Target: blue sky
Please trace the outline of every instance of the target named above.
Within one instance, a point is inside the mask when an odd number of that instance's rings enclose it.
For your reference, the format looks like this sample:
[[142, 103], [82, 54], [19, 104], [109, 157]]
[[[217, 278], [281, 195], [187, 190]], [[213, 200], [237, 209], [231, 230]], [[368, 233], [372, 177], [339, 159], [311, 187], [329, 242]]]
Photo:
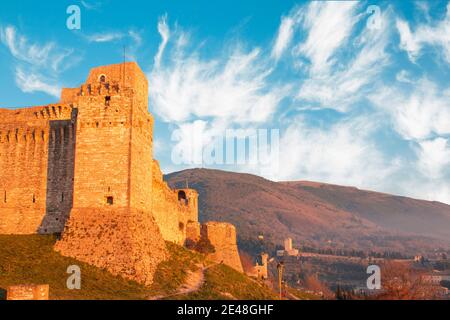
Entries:
[[[122, 46], [127, 46], [127, 60], [137, 61], [149, 78], [149, 109], [155, 117], [155, 155], [165, 173], [200, 166], [259, 174], [275, 180], [312, 180], [346, 185], [450, 203], [450, 6], [447, 1], [363, 1], [359, 2], [303, 1], [108, 1], [86, 0], [78, 1], [27, 1], [2, 3], [0, 14], [0, 107], [11, 108], [46, 104], [58, 101], [60, 87], [75, 87], [82, 83], [93, 66], [122, 62]], [[264, 164], [264, 171], [259, 164], [203, 164], [173, 161], [173, 153], [179, 146], [191, 146], [193, 131], [200, 130], [205, 140], [199, 143], [204, 147], [227, 130], [237, 128], [279, 130], [277, 161]], [[68, 30], [66, 8], [77, 4], [81, 10], [81, 30]]]

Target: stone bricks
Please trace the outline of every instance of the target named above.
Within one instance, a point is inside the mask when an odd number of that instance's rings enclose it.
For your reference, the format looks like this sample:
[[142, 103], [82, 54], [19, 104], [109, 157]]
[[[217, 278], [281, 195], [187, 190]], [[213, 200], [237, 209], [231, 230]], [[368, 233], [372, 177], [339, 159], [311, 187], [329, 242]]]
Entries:
[[63, 229], [65, 220], [69, 213], [71, 205], [72, 192], [74, 144], [74, 111], [71, 106], [62, 104], [14, 110], [0, 109], [0, 234], [29, 234], [38, 232], [45, 233], [57, 232]]
[[201, 226], [199, 222], [194, 221], [190, 221], [187, 223], [186, 230], [186, 242], [194, 243], [199, 241], [201, 236]]
[[15, 286], [9, 286], [7, 289], [7, 300], [49, 300], [49, 285], [17, 285]]
[[[191, 189], [175, 190], [170, 189], [166, 182], [163, 181], [163, 177], [157, 161], [153, 161], [153, 172], [152, 213], [159, 227], [164, 239], [182, 245], [184, 245], [188, 236], [188, 225], [191, 223], [198, 223], [198, 209], [197, 205], [198, 199], [198, 195], [196, 191]], [[179, 194], [182, 190], [185, 195], [183, 198], [183, 193]]]
[[236, 229], [232, 224], [221, 222], [207, 222], [201, 226], [201, 237], [207, 238], [214, 247], [216, 251], [210, 255], [211, 259], [217, 262], [221, 262], [233, 268], [238, 271], [243, 272], [243, 268], [240, 260], [236, 240]]
[[107, 270], [116, 275], [148, 285], [152, 283], [154, 273], [159, 263], [167, 258], [166, 248], [158, 227], [150, 213], [127, 208], [113, 209], [102, 209], [87, 208], [83, 209], [73, 209], [67, 224], [61, 240], [56, 243], [55, 250], [63, 254]]

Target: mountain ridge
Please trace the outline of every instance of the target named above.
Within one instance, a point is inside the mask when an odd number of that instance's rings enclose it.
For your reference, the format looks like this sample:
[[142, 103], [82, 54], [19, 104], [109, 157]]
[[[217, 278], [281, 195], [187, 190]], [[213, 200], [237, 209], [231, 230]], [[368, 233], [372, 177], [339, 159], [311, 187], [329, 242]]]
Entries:
[[262, 234], [274, 244], [281, 244], [283, 239], [289, 236], [293, 238], [296, 245], [352, 249], [407, 252], [409, 254], [450, 247], [450, 206], [439, 202], [422, 200], [359, 189], [354, 187], [344, 186], [308, 181], [287, 181], [275, 182], [255, 175], [208, 169], [189, 169], [165, 175], [165, 180], [173, 187], [183, 187], [188, 180], [190, 187], [197, 189], [200, 195], [199, 200], [200, 220], [213, 220], [230, 222], [236, 225], [240, 242], [252, 241]]

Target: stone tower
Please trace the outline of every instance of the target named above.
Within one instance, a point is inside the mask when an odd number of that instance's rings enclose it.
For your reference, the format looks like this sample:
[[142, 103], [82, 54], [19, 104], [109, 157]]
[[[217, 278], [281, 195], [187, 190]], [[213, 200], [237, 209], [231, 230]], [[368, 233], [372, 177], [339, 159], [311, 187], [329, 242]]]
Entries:
[[187, 221], [197, 221], [198, 211], [198, 194], [196, 190], [187, 188], [183, 188], [185, 189], [177, 189], [173, 190], [177, 193], [178, 200], [182, 205], [186, 206], [189, 212]]
[[126, 63], [92, 69], [86, 83], [77, 89], [65, 89], [62, 94], [62, 101], [67, 102], [71, 101], [78, 109], [76, 133], [76, 148], [75, 152], [73, 206], [61, 240], [56, 244], [55, 249], [63, 254], [107, 269], [112, 272], [143, 283], [150, 284], [157, 265], [166, 255], [164, 242], [151, 211], [152, 203], [152, 132], [153, 120], [148, 110], [148, 85], [146, 77], [136, 63]]

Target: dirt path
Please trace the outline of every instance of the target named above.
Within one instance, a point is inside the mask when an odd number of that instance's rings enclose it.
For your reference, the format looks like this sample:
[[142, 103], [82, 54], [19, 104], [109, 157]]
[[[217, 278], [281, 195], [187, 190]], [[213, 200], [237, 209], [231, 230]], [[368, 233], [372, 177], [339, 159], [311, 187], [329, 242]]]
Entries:
[[185, 283], [174, 293], [167, 295], [163, 295], [153, 296], [148, 299], [151, 300], [158, 300], [175, 296], [179, 295], [188, 294], [199, 290], [203, 284], [205, 280], [205, 271], [211, 267], [218, 264], [214, 264], [206, 267], [202, 264], [197, 264], [198, 268], [195, 272], [190, 271], [187, 276]]

